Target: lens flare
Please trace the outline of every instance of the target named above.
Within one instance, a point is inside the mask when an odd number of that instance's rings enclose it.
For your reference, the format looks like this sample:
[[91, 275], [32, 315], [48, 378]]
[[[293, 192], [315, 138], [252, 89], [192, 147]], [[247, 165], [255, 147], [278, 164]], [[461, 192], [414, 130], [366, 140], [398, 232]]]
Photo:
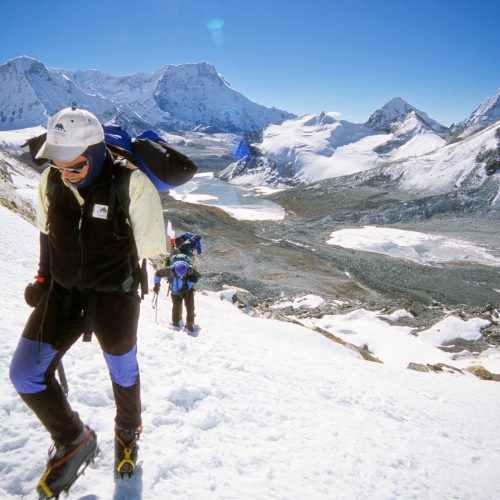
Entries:
[[220, 18], [215, 18], [208, 21], [206, 26], [210, 32], [214, 43], [217, 47], [221, 47], [223, 44], [223, 34], [224, 20]]
[[224, 20], [220, 18], [215, 18], [210, 20], [207, 24], [207, 28], [211, 31], [221, 30], [223, 28], [224, 24]]

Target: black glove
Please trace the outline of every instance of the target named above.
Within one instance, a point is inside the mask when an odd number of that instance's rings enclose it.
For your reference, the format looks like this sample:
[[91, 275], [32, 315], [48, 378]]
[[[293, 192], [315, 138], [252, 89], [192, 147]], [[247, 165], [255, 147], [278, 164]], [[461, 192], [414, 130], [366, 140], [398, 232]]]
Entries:
[[153, 288], [153, 292], [157, 294], [159, 294], [160, 287], [160, 283], [156, 283]]
[[24, 294], [25, 302], [31, 307], [35, 307], [46, 292], [50, 285], [50, 278], [48, 279], [41, 276], [35, 276], [35, 282], [31, 283], [26, 286]]
[[197, 283], [198, 282], [199, 274], [196, 272], [190, 272], [188, 275], [189, 280], [193, 283]]

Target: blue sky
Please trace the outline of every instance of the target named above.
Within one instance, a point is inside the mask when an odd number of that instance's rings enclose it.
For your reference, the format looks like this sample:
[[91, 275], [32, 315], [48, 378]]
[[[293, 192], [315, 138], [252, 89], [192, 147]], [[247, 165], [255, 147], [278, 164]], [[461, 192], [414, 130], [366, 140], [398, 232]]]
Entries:
[[400, 96], [445, 125], [462, 120], [500, 86], [500, 0], [249, 0], [10, 0], [2, 3], [0, 26], [0, 64], [20, 55], [35, 57], [49, 67], [95, 69], [116, 75], [152, 71], [166, 65], [205, 61], [212, 63], [231, 85], [250, 99], [267, 106], [274, 106], [300, 115], [324, 110], [340, 112], [342, 118], [356, 122], [364, 122], [373, 111], [395, 96]]

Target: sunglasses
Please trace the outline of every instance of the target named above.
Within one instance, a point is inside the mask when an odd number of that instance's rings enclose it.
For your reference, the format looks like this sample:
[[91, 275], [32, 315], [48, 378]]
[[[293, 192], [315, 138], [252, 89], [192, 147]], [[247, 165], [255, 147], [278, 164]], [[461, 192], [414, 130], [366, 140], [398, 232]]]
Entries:
[[88, 161], [82, 161], [70, 167], [61, 167], [54, 164], [53, 162], [49, 161], [48, 163], [50, 167], [60, 171], [65, 171], [75, 173], [79, 173], [88, 165]]

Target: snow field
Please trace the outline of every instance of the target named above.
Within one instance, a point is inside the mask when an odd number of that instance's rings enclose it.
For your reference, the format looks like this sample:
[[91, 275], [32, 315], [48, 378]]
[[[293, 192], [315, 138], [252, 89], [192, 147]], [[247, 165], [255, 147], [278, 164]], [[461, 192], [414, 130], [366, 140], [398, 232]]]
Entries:
[[[140, 454], [141, 469], [131, 481], [114, 482], [112, 469], [114, 404], [106, 367], [96, 340], [89, 344], [78, 342], [64, 359], [70, 390], [69, 400], [87, 424], [95, 428], [101, 452], [93, 466], [75, 484], [67, 499], [156, 498], [223, 499], [248, 497], [254, 499], [328, 498], [343, 499], [435, 498], [490, 499], [500, 495], [500, 431], [497, 424], [500, 394], [497, 383], [481, 381], [471, 376], [423, 374], [385, 365], [365, 362], [350, 351], [298, 325], [249, 317], [214, 292], [196, 294], [197, 322], [202, 328], [196, 339], [168, 328], [170, 306], [163, 287], [156, 324], [150, 296], [142, 303], [139, 339], [139, 358], [143, 391], [144, 425]], [[0, 470], [2, 474], [1, 498], [36, 498], [34, 487], [43, 471], [50, 438], [12, 388], [8, 376], [9, 361], [30, 310], [22, 300], [23, 289], [36, 269], [38, 238], [35, 228], [0, 206], [1, 253], [0, 265], [3, 341], [0, 345], [0, 369], [3, 390], [0, 399]]]

